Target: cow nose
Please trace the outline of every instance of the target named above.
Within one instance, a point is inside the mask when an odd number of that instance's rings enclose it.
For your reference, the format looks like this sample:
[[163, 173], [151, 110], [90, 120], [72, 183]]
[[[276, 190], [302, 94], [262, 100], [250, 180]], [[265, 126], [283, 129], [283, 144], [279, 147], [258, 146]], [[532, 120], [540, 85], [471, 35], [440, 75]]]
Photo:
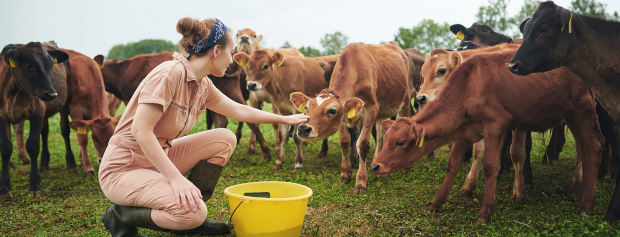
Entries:
[[513, 62], [511, 62], [509, 63], [509, 67], [510, 71], [516, 74], [518, 73], [519, 67], [519, 62], [517, 61]]
[[248, 42], [249, 41], [249, 37], [247, 36], [241, 36], [241, 41]]
[[304, 125], [300, 125], [298, 129], [298, 132], [300, 135], [309, 136], [312, 131], [312, 127], [310, 126]]
[[256, 90], [257, 84], [253, 82], [248, 82], [247, 87], [248, 90]]
[[372, 164], [371, 169], [375, 174], [379, 172], [380, 166], [378, 165], [373, 165]]
[[514, 39], [510, 38], [509, 39], [509, 43], [514, 43]]
[[425, 104], [427, 101], [427, 99], [425, 95], [420, 95], [422, 96], [417, 96], [416, 98], [416, 102], [417, 100], [419, 104]]
[[56, 98], [57, 97], [57, 93], [55, 92], [46, 92], [44, 95], [44, 96], [43, 100], [48, 101], [50, 101]]

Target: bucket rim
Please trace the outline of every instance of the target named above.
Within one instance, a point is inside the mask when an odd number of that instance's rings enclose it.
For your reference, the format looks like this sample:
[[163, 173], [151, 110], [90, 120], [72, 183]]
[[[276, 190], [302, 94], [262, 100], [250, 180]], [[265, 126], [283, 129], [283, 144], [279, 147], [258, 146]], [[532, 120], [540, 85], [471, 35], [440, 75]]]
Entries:
[[[296, 183], [291, 182], [279, 181], [260, 181], [258, 182], [251, 182], [238, 184], [231, 186], [227, 187], [224, 191], [225, 197], [234, 197], [238, 199], [245, 201], [261, 201], [265, 202], [265, 201], [269, 202], [286, 201], [293, 201], [307, 199], [313, 195], [312, 189], [304, 185]], [[258, 183], [284, 183], [296, 185], [301, 186], [307, 189], [308, 193], [304, 195], [298, 197], [284, 198], [267, 198], [255, 197], [245, 196], [233, 193], [229, 191], [229, 189], [241, 185], [255, 184]]]

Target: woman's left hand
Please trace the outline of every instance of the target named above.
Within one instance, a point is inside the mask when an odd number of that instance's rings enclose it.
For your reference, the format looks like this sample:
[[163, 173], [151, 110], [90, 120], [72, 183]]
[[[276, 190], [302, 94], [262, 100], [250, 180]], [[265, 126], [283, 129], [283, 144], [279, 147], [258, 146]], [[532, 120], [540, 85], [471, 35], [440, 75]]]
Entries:
[[301, 123], [307, 122], [309, 118], [309, 116], [304, 114], [295, 114], [293, 115], [287, 116], [283, 116], [283, 123], [290, 125], [297, 125]]

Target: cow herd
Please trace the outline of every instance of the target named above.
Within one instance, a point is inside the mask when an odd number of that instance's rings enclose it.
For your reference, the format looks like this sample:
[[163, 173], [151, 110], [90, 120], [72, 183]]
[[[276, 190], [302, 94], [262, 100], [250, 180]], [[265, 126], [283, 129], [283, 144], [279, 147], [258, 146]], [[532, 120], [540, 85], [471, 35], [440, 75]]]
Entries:
[[[618, 132], [616, 125], [620, 117], [620, 23], [576, 14], [549, 2], [543, 2], [532, 16], [520, 24], [523, 39], [515, 40], [495, 32], [486, 25], [475, 24], [468, 28], [457, 24], [449, 28], [462, 42], [457, 51], [437, 49], [424, 55], [416, 49], [402, 49], [394, 42], [377, 45], [358, 43], [348, 44], [339, 55], [305, 57], [296, 48], [264, 49], [259, 46], [262, 36], [249, 29], [239, 30], [235, 37], [237, 46], [231, 64], [223, 77], [209, 77], [217, 88], [234, 101], [261, 109], [264, 103], [272, 103], [274, 113], [285, 115], [305, 112], [310, 120], [292, 128], [282, 124], [274, 124], [276, 161], [272, 169], [282, 169], [287, 141], [292, 136], [296, 146], [295, 169], [303, 169], [302, 142], [323, 141], [320, 157], [327, 153], [327, 137], [338, 133], [342, 157], [340, 182], [351, 183], [353, 167], [358, 166], [353, 193], [367, 193], [367, 162], [372, 136], [377, 142], [370, 171], [382, 176], [410, 167], [424, 156], [431, 157], [434, 150], [445, 145], [451, 145], [446, 175], [435, 199], [422, 209], [435, 212], [446, 202], [457, 173], [468, 153], [474, 153], [470, 171], [459, 195], [472, 195], [481, 164], [484, 172], [485, 194], [476, 222], [489, 222], [494, 209], [497, 177], [510, 163], [514, 165], [515, 178], [510, 203], [523, 203], [526, 184], [531, 183], [532, 175], [530, 164], [531, 132], [554, 131], [544, 161], [550, 162], [557, 158], [563, 144], [565, 125], [572, 132], [576, 143], [577, 163], [570, 186], [578, 188], [578, 213], [592, 214], [595, 201], [597, 175], [601, 163], [617, 166]], [[113, 116], [121, 101], [128, 104], [140, 83], [151, 70], [161, 63], [173, 59], [170, 52], [140, 55], [124, 60], [106, 60], [100, 55], [92, 59], [72, 50], [58, 48], [54, 42], [43, 43], [32, 42], [24, 45], [7, 45], [2, 49], [0, 67], [0, 152], [2, 159], [2, 173], [0, 177], [0, 200], [7, 197], [11, 188], [9, 169], [12, 165], [11, 123], [15, 132], [19, 159], [31, 165], [29, 192], [34, 195], [41, 194], [41, 177], [38, 170], [48, 168], [50, 155], [47, 144], [49, 130], [48, 117], [61, 113], [60, 127], [67, 149], [65, 157], [69, 171], [77, 171], [69, 140], [70, 129], [76, 130], [84, 174], [95, 175], [86, 149], [90, 130], [99, 161], [119, 119]], [[255, 153], [257, 140], [265, 161], [271, 162], [271, 151], [257, 124], [247, 124], [252, 132], [247, 153]], [[615, 223], [620, 217], [620, 179], [616, 179], [616, 189], [604, 220]], [[228, 118], [207, 110], [207, 127], [226, 127]], [[30, 134], [24, 146], [23, 140], [24, 120], [30, 120]], [[236, 135], [239, 142], [243, 123], [239, 123]], [[36, 164], [41, 149], [40, 167]]]

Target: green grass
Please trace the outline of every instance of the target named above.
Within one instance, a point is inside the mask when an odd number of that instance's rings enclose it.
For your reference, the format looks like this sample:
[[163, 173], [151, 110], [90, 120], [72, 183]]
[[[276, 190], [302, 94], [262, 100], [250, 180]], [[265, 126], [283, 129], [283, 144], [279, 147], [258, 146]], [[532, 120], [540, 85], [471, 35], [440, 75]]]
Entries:
[[[241, 143], [237, 147], [224, 172], [214, 196], [208, 202], [209, 218], [213, 220], [228, 220], [230, 213], [227, 199], [222, 192], [226, 187], [241, 183], [270, 180], [287, 181], [306, 185], [313, 189], [314, 194], [309, 200], [302, 236], [471, 236], [475, 235], [494, 236], [620, 236], [620, 227], [600, 223], [613, 192], [614, 182], [599, 180], [597, 184], [597, 202], [592, 216], [578, 216], [574, 198], [566, 196], [564, 187], [570, 180], [575, 162], [574, 139], [569, 135], [559, 161], [552, 166], [541, 165], [540, 160], [544, 151], [541, 134], [534, 134], [534, 147], [532, 153], [534, 177], [533, 182], [526, 190], [525, 202], [518, 206], [509, 206], [505, 203], [510, 198], [514, 176], [513, 170], [503, 174], [497, 184], [496, 209], [490, 224], [476, 224], [472, 222], [476, 216], [484, 195], [484, 183], [480, 177], [472, 197], [459, 197], [453, 196], [460, 188], [469, 169], [469, 163], [462, 167], [446, 204], [436, 213], [421, 212], [420, 207], [434, 198], [445, 175], [449, 150], [446, 146], [436, 153], [437, 159], [431, 163], [423, 159], [408, 173], [399, 172], [384, 178], [369, 173], [367, 194], [351, 195], [355, 183], [343, 185], [339, 183], [341, 155], [337, 135], [329, 137], [330, 150], [326, 158], [316, 159], [321, 143], [310, 143], [304, 150], [305, 165], [302, 171], [294, 172], [294, 142], [289, 138], [283, 169], [273, 172], [270, 168], [276, 160], [273, 147], [274, 135], [272, 125], [261, 125], [261, 129], [272, 148], [272, 163], [265, 163], [260, 152], [247, 156], [247, 143], [250, 130], [245, 126]], [[109, 236], [101, 222], [101, 213], [112, 203], [102, 194], [96, 178], [85, 179], [81, 170], [79, 174], [69, 174], [64, 161], [64, 145], [59, 130], [59, 116], [51, 118], [50, 147], [52, 158], [49, 171], [42, 172], [42, 196], [36, 197], [28, 196], [28, 183], [29, 165], [23, 165], [14, 151], [13, 159], [18, 168], [10, 171], [13, 188], [10, 198], [0, 204], [0, 234], [10, 236]], [[202, 131], [206, 128], [204, 114], [191, 133]], [[169, 234], [146, 230], [140, 232], [152, 236], [169, 236]], [[89, 146], [89, 156], [94, 162], [96, 153], [91, 142]], [[73, 150], [77, 158], [78, 146], [73, 132], [72, 137]], [[228, 128], [235, 131], [238, 122], [230, 121]], [[372, 163], [372, 157], [368, 157], [368, 163]], [[94, 163], [96, 172], [99, 165]], [[548, 134], [543, 137], [548, 142]]]

